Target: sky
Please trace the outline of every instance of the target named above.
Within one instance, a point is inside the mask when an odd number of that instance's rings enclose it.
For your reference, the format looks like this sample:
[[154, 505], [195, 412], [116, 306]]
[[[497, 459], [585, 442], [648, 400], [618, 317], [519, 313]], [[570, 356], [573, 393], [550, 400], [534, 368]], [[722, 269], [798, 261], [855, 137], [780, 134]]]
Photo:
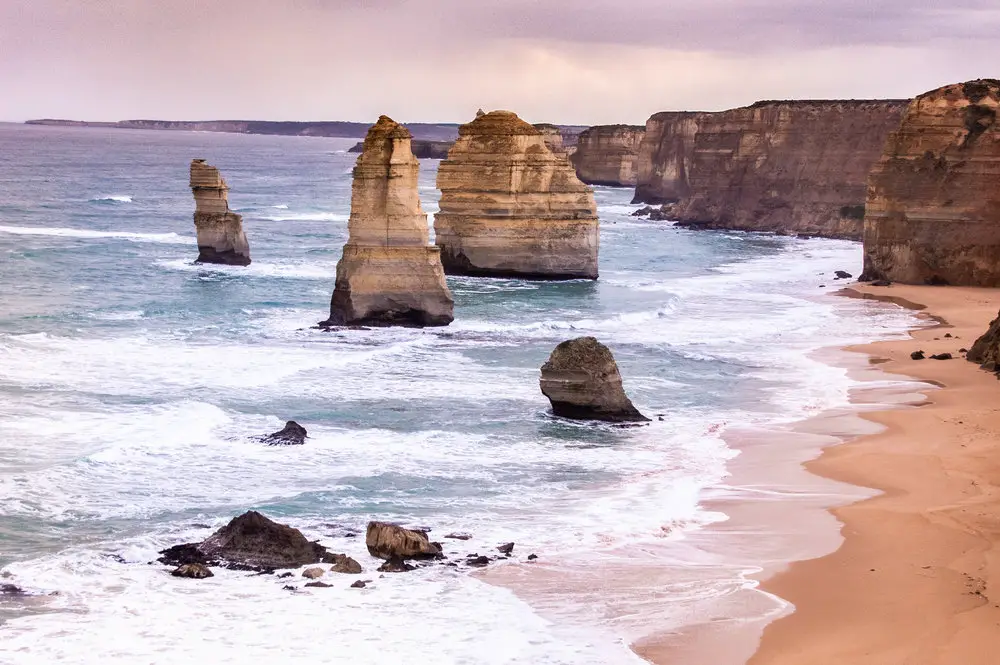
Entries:
[[383, 112], [403, 122], [467, 122], [478, 109], [510, 108], [529, 121], [571, 124], [641, 123], [660, 110], [717, 110], [745, 105], [760, 99], [907, 98], [949, 83], [983, 77], [1000, 78], [1000, 0], [511, 0], [492, 2], [467, 0], [0, 0], [0, 122], [47, 117], [89, 120], [154, 119], [193, 120], [221, 119], [374, 121]]

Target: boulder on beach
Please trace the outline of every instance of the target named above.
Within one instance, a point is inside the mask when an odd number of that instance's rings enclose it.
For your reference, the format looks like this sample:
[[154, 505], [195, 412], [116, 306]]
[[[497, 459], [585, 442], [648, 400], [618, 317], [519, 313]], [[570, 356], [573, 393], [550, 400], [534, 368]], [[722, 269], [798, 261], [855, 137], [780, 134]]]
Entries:
[[180, 566], [171, 572], [171, 576], [178, 577], [196, 579], [203, 579], [215, 576], [208, 567], [202, 564], [196, 563], [188, 563]]
[[550, 399], [553, 413], [557, 416], [573, 419], [615, 422], [640, 422], [649, 420], [636, 409], [625, 393], [618, 367], [610, 350], [593, 337], [583, 337], [563, 342], [557, 346], [541, 369], [540, 387], [544, 395]]
[[179, 565], [189, 564], [214, 565], [224, 565], [231, 568], [254, 570], [271, 570], [281, 568], [292, 568], [323, 562], [333, 562], [325, 547], [310, 541], [298, 530], [275, 522], [256, 511], [249, 511], [237, 517], [202, 542], [179, 545], [161, 551], [160, 563]]
[[295, 421], [287, 421], [282, 430], [273, 433], [260, 438], [263, 442], [270, 446], [285, 445], [303, 445], [307, 436], [307, 430]]
[[366, 536], [366, 544], [369, 552], [372, 556], [387, 560], [400, 560], [426, 558], [433, 558], [439, 556], [442, 550], [440, 546], [429, 541], [426, 532], [407, 529], [387, 523], [373, 521], [368, 524]]
[[967, 353], [966, 359], [993, 371], [1000, 367], [1000, 312], [997, 317], [991, 322], [987, 331], [979, 337]]

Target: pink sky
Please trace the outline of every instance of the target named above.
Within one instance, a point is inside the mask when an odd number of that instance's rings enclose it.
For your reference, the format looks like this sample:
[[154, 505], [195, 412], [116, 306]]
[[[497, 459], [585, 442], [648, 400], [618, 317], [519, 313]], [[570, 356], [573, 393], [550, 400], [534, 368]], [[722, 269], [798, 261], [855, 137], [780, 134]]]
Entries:
[[132, 118], [181, 119], [371, 120], [384, 112], [402, 121], [468, 121], [478, 108], [510, 108], [532, 122], [641, 124], [656, 110], [730, 108], [760, 99], [909, 97], [950, 82], [1000, 75], [995, 43], [1000, 31], [1000, 0], [569, 0], [486, 2], [457, 0], [0, 0], [0, 121], [19, 121], [43, 116], [105, 121]]

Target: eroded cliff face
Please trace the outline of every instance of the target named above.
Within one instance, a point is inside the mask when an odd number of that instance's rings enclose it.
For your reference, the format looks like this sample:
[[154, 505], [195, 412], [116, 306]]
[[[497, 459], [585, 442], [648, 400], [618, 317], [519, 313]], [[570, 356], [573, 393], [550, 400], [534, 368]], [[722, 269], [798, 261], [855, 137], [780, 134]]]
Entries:
[[670, 218], [697, 227], [779, 232], [861, 239], [868, 172], [880, 156], [888, 134], [897, 127], [908, 102], [899, 100], [851, 101], [771, 101], [722, 112], [666, 112], [650, 117], [640, 148], [635, 202], [668, 204]]
[[594, 126], [582, 132], [578, 138], [576, 151], [572, 156], [571, 160], [581, 181], [590, 184], [624, 187], [637, 185], [637, 164], [639, 147], [645, 132], [645, 127], [624, 125]]
[[460, 128], [458, 140], [438, 169], [437, 184], [441, 191], [440, 212], [435, 215], [436, 244], [441, 248], [445, 271], [454, 274], [541, 279], [598, 278], [599, 231], [593, 192], [578, 179], [565, 154], [552, 153], [542, 133], [510, 111], [496, 111], [482, 115]]
[[908, 107], [901, 124], [887, 142], [884, 154], [870, 176], [864, 230], [864, 279], [883, 279], [916, 284], [946, 284], [991, 287], [1000, 286], [1000, 122], [997, 117], [1000, 106], [1000, 81], [988, 79], [946, 86], [917, 97]]
[[423, 326], [446, 325], [453, 320], [453, 299], [447, 287], [438, 247], [429, 244], [429, 232], [426, 215], [421, 208], [418, 193], [419, 163], [410, 150], [411, 136], [409, 131], [386, 116], [382, 116], [370, 129], [353, 172], [351, 211], [348, 228], [349, 238], [337, 267], [336, 285], [331, 302], [331, 316], [325, 325], [410, 325]]
[[204, 159], [194, 159], [190, 166], [190, 184], [196, 203], [196, 209], [194, 216], [199, 254], [197, 262], [245, 266], [251, 263], [249, 246], [242, 225], [242, 217], [228, 208], [228, 187], [217, 168], [207, 164]]

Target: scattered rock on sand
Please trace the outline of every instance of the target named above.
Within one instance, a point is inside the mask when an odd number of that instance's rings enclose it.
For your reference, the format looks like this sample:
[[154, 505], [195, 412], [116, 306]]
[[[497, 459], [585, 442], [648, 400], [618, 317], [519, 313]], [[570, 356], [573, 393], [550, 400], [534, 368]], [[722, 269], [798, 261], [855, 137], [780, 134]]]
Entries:
[[616, 422], [634, 422], [649, 421], [633, 405], [623, 389], [621, 376], [614, 358], [610, 350], [593, 337], [583, 337], [563, 342], [557, 346], [541, 369], [540, 386], [543, 393], [550, 401], [553, 413], [557, 416], [574, 419]]
[[442, 550], [440, 546], [429, 541], [426, 532], [407, 529], [387, 523], [373, 521], [368, 524], [366, 536], [366, 543], [369, 553], [375, 557], [388, 560], [395, 559], [401, 560], [438, 557]]
[[932, 359], [939, 360], [949, 360], [953, 359], [953, 355], [950, 353], [941, 353], [939, 354], [935, 354], [929, 357]]
[[171, 572], [171, 576], [195, 579], [203, 579], [215, 576], [210, 569], [204, 565], [196, 563], [183, 564]]
[[307, 436], [307, 430], [295, 421], [287, 421], [283, 429], [261, 438], [267, 445], [273, 446], [282, 445], [303, 445]]
[[925, 353], [921, 350], [911, 352], [910, 356], [912, 360], [921, 360], [925, 359]]

